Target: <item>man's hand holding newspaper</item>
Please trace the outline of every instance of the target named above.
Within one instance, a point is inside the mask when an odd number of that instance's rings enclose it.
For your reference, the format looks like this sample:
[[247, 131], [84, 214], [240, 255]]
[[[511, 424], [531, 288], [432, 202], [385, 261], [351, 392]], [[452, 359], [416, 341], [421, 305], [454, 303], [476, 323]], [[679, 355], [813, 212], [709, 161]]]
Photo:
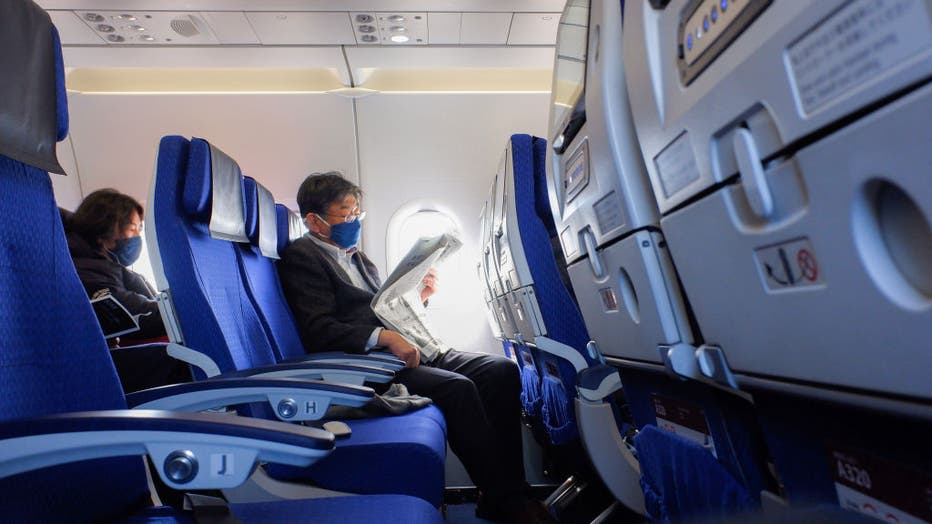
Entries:
[[436, 237], [419, 239], [413, 246], [391, 274], [373, 299], [371, 306], [374, 312], [387, 327], [401, 334], [420, 350], [423, 362], [428, 362], [438, 355], [447, 351], [449, 347], [441, 340], [432, 334], [427, 322], [422, 292], [427, 288], [426, 277], [433, 275], [433, 268], [459, 249], [462, 243], [455, 235], [448, 233]]

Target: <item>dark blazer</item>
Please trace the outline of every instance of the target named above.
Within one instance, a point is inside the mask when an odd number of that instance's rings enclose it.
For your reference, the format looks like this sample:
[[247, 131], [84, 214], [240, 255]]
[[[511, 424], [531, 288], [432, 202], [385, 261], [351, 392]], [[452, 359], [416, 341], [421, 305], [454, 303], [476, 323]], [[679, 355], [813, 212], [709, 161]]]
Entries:
[[120, 339], [151, 339], [165, 336], [166, 332], [160, 313], [153, 289], [143, 277], [93, 249], [86, 240], [73, 231], [67, 234], [68, 247], [78, 275], [89, 297], [93, 297], [98, 291], [106, 289], [132, 314], [143, 314], [139, 319], [140, 331], [124, 335]]
[[[285, 251], [278, 264], [279, 275], [284, 293], [297, 322], [304, 347], [309, 352], [336, 351], [355, 353], [365, 353], [365, 346], [374, 329], [383, 325], [372, 310], [370, 305], [375, 293], [354, 286], [349, 276], [331, 255], [319, 246], [307, 235], [293, 242]], [[378, 290], [381, 284], [376, 267], [361, 251], [352, 254], [352, 260], [373, 289]]]

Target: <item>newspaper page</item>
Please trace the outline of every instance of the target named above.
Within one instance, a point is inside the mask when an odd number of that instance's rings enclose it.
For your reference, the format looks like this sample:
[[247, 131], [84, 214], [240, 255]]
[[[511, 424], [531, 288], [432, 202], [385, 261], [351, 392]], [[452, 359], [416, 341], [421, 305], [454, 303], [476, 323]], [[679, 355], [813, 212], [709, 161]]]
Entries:
[[449, 347], [431, 332], [426, 316], [426, 310], [420, 298], [421, 282], [430, 269], [440, 264], [461, 247], [462, 243], [453, 233], [447, 233], [436, 237], [419, 239], [389, 276], [373, 299], [371, 305], [374, 312], [387, 327], [402, 334], [420, 349], [423, 358], [428, 361], [438, 354], [446, 352]]

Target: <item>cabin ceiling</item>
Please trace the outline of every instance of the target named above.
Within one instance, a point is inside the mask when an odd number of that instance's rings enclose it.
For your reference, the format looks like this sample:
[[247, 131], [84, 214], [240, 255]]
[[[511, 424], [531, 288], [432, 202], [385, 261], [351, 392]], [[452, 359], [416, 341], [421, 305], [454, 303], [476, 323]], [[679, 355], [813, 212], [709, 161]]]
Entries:
[[[303, 0], [37, 0], [50, 14], [61, 35], [70, 90], [82, 92], [131, 92], [214, 91], [219, 72], [239, 69], [240, 81], [225, 82], [231, 90], [322, 92], [345, 87], [417, 91], [443, 91], [454, 85], [502, 91], [548, 90], [557, 26], [565, 0], [502, 1], [498, 0], [417, 1], [325, 0], [310, 2]], [[399, 81], [399, 77], [412, 79], [411, 86]], [[296, 84], [295, 74], [309, 81]], [[287, 70], [306, 70], [299, 73], [283, 73]], [[75, 75], [77, 69], [92, 70]]]

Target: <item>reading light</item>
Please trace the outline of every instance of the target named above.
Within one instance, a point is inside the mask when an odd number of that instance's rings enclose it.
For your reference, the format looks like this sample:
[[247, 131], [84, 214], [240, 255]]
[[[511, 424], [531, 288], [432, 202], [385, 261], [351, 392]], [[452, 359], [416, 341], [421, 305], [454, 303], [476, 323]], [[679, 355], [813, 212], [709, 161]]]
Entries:
[[404, 43], [409, 41], [409, 37], [405, 35], [394, 35], [390, 37], [390, 41], [397, 43]]
[[403, 26], [393, 26], [388, 29], [392, 32], [406, 32], [407, 28]]
[[405, 21], [405, 17], [400, 15], [393, 15], [388, 17], [389, 22], [394, 22], [396, 23]]

